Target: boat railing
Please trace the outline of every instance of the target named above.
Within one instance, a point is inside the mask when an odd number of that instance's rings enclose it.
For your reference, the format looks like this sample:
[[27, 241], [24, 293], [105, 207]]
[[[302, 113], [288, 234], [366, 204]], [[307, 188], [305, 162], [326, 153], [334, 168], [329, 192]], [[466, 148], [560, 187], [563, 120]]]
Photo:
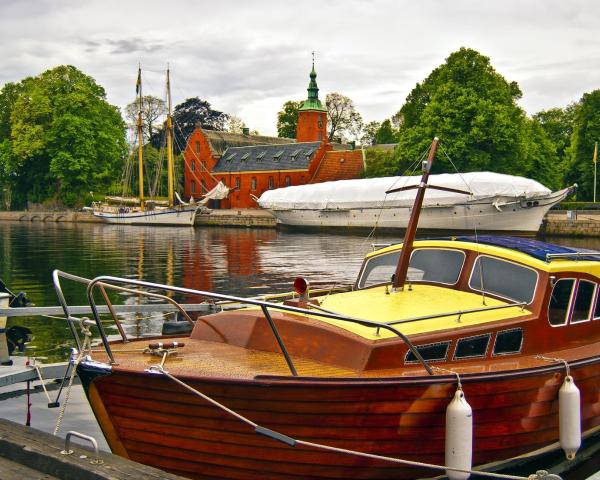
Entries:
[[586, 256], [587, 257], [600, 257], [600, 252], [588, 251], [580, 251], [576, 252], [551, 253], [546, 253], [546, 262], [549, 262], [554, 259], [570, 259], [581, 260], [579, 259], [587, 260]]
[[56, 269], [53, 273], [54, 287], [73, 336], [79, 350], [83, 344], [75, 325], [83, 320], [71, 314], [60, 282], [61, 278], [84, 284], [89, 305], [105, 351], [111, 363], [116, 363], [108, 338], [101, 320], [101, 310], [96, 302], [94, 295], [96, 291], [100, 292], [116, 325], [123, 342], [128, 342], [127, 336], [118, 319], [117, 314], [108, 295], [106, 290], [113, 290], [161, 299], [178, 306], [187, 321], [192, 321], [181, 305], [168, 296], [139, 289], [150, 289], [182, 295], [200, 297], [214, 303], [221, 302], [260, 307], [293, 376], [298, 376], [296, 368], [276, 325], [271, 315], [271, 310], [282, 311], [358, 324], [363, 326], [386, 330], [401, 338], [429, 374], [433, 375], [432, 369], [406, 335], [393, 326], [388, 324], [364, 319], [353, 318], [341, 315], [334, 312], [312, 310], [254, 298], [248, 298], [161, 284], [128, 278], [109, 276], [99, 276], [91, 280], [64, 272]]

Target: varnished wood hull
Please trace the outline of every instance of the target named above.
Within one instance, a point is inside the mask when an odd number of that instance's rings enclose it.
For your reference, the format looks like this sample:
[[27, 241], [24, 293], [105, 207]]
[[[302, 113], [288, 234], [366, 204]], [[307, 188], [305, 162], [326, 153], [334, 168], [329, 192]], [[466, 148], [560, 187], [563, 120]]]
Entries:
[[[262, 479], [326, 478], [409, 479], [435, 476], [444, 472], [404, 467], [394, 464], [299, 447], [291, 447], [256, 434], [251, 428], [159, 375], [130, 372], [114, 367], [111, 374], [85, 382], [93, 408], [113, 450], [137, 461], [193, 478]], [[182, 378], [187, 383], [261, 425], [298, 439], [356, 450], [423, 462], [444, 464], [445, 410], [457, 386], [449, 376], [392, 379], [301, 379], [265, 378], [246, 381]], [[516, 457], [550, 445], [558, 440], [558, 392], [564, 376], [564, 368], [551, 366], [526, 371], [463, 376], [465, 396], [473, 409], [474, 427], [474, 465], [483, 465], [493, 462], [507, 463]], [[582, 397], [582, 431], [591, 431], [600, 424], [600, 359], [579, 362], [571, 371]], [[83, 378], [91, 379], [85, 368], [79, 368]]]

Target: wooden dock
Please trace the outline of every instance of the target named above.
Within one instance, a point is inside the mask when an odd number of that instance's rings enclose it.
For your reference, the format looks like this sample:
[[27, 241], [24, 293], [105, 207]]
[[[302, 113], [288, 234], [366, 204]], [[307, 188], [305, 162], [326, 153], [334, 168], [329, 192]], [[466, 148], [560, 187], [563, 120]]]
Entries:
[[56, 436], [0, 418], [0, 480], [14, 480], [37, 479], [43, 480], [66, 479], [89, 480], [181, 480], [184, 478], [122, 458], [107, 452], [99, 452], [100, 463], [96, 463], [94, 450], [71, 442], [69, 448], [74, 453], [67, 455], [61, 453], [65, 448], [65, 438]]

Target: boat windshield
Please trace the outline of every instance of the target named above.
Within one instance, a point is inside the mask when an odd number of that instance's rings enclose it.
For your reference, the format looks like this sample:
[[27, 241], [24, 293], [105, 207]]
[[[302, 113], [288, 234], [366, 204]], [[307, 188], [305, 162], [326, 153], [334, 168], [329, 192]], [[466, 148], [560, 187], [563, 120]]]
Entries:
[[[424, 281], [448, 284], [455, 284], [458, 280], [465, 258], [465, 253], [459, 250], [428, 248], [416, 249], [412, 252], [407, 277], [409, 281]], [[401, 250], [399, 250], [374, 256], [368, 259], [365, 264], [358, 282], [358, 288], [365, 288], [386, 283], [390, 283], [397, 266]]]

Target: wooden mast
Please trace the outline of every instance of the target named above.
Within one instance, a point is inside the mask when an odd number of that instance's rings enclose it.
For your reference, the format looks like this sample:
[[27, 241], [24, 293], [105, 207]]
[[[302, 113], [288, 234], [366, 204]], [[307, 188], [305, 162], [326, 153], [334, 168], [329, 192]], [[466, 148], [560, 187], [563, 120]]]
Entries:
[[174, 176], [173, 153], [173, 142], [172, 119], [172, 113], [171, 115], [172, 108], [170, 82], [170, 71], [168, 67], [167, 72], [167, 98], [168, 110], [166, 123], [167, 141], [167, 158], [168, 180], [168, 203], [171, 208], [174, 206]]
[[[420, 183], [417, 190], [417, 194], [413, 206], [412, 211], [406, 231], [399, 260], [394, 277], [393, 288], [396, 291], [402, 291], [406, 280], [409, 264], [421, 209], [433, 160], [436, 152], [439, 139], [435, 137], [431, 145], [427, 161], [423, 163], [423, 172]], [[387, 193], [403, 190], [403, 188], [388, 191]]]
[[142, 95], [141, 72], [141, 66], [138, 67], [138, 75], [136, 87], [136, 92], [138, 95], [138, 104], [139, 106], [137, 123], [138, 139], [138, 163], [139, 185], [139, 189], [140, 207], [141, 211], [144, 211], [144, 187], [143, 164], [143, 142], [142, 119], [143, 102]]

